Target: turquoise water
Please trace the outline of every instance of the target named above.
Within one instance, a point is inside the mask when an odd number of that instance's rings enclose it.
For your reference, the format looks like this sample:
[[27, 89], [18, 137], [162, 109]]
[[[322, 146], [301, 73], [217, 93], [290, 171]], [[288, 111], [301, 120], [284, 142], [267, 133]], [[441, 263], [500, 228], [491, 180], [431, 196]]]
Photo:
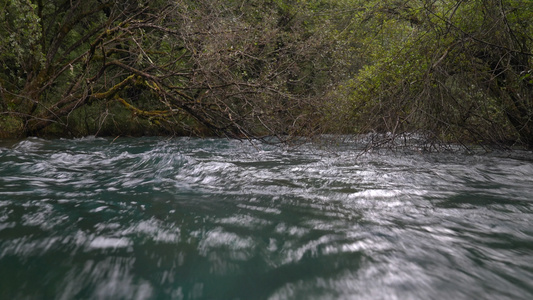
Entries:
[[71, 140], [45, 140], [32, 138], [20, 141], [0, 141], [0, 299], [533, 299], [533, 154], [522, 152], [475, 155], [387, 153], [359, 155], [356, 144], [348, 143], [324, 148], [310, 145], [289, 149], [224, 139], [90, 138]]

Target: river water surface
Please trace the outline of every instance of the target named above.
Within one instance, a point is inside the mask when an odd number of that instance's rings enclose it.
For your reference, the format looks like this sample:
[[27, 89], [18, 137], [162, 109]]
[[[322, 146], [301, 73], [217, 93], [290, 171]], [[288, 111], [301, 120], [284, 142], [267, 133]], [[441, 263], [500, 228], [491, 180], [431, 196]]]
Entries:
[[477, 155], [451, 154], [388, 153], [359, 155], [357, 145], [348, 143], [324, 148], [311, 145], [288, 149], [223, 139], [87, 138], [74, 140], [46, 140], [0, 141], [0, 299], [533, 299], [533, 156], [529, 153], [506, 153]]

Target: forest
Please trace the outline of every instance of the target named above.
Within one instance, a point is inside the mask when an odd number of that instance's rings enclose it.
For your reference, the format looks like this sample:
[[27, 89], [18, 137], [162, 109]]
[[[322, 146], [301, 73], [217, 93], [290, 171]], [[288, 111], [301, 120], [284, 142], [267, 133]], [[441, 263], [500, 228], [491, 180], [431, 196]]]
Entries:
[[399, 144], [412, 136], [429, 145], [441, 143], [533, 148], [533, 0], [173, 0], [49, 0], [0, 0], [0, 139], [33, 136], [52, 137], [165, 135], [174, 136], [220, 136], [243, 139], [275, 138], [282, 142], [325, 134], [372, 135], [372, 146]]

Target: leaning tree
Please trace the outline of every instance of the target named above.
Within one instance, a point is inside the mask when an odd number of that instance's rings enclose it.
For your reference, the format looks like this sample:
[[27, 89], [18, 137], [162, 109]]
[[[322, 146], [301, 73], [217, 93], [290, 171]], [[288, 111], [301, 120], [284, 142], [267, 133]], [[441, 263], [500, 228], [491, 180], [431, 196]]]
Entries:
[[[103, 124], [114, 120], [109, 108], [127, 110], [133, 119], [145, 119], [163, 128], [195, 131], [202, 128], [212, 134], [236, 137], [258, 137], [272, 135], [282, 138], [313, 133], [324, 114], [319, 107], [324, 104], [331, 66], [328, 45], [296, 1], [209, 1], [167, 0], [151, 1], [134, 0], [120, 1], [90, 0], [7, 0], [1, 5], [0, 26], [1, 39], [0, 70], [0, 107], [4, 124], [18, 124], [25, 135], [38, 134], [52, 124], [68, 129], [90, 120], [96, 133]], [[98, 110], [86, 109], [95, 106], [102, 108]], [[87, 111], [94, 114], [88, 118]]]

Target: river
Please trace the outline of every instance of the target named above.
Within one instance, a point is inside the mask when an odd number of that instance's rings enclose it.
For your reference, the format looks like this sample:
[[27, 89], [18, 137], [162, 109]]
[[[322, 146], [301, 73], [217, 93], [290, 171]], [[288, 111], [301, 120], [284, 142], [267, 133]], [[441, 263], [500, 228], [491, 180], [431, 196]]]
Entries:
[[310, 145], [288, 148], [224, 139], [164, 138], [94, 138], [49, 140], [31, 138], [20, 141], [0, 141], [0, 299], [515, 299], [533, 299], [533, 155], [527, 152], [493, 153], [488, 154], [389, 152], [361, 154], [356, 143], [344, 142], [332, 146]]

